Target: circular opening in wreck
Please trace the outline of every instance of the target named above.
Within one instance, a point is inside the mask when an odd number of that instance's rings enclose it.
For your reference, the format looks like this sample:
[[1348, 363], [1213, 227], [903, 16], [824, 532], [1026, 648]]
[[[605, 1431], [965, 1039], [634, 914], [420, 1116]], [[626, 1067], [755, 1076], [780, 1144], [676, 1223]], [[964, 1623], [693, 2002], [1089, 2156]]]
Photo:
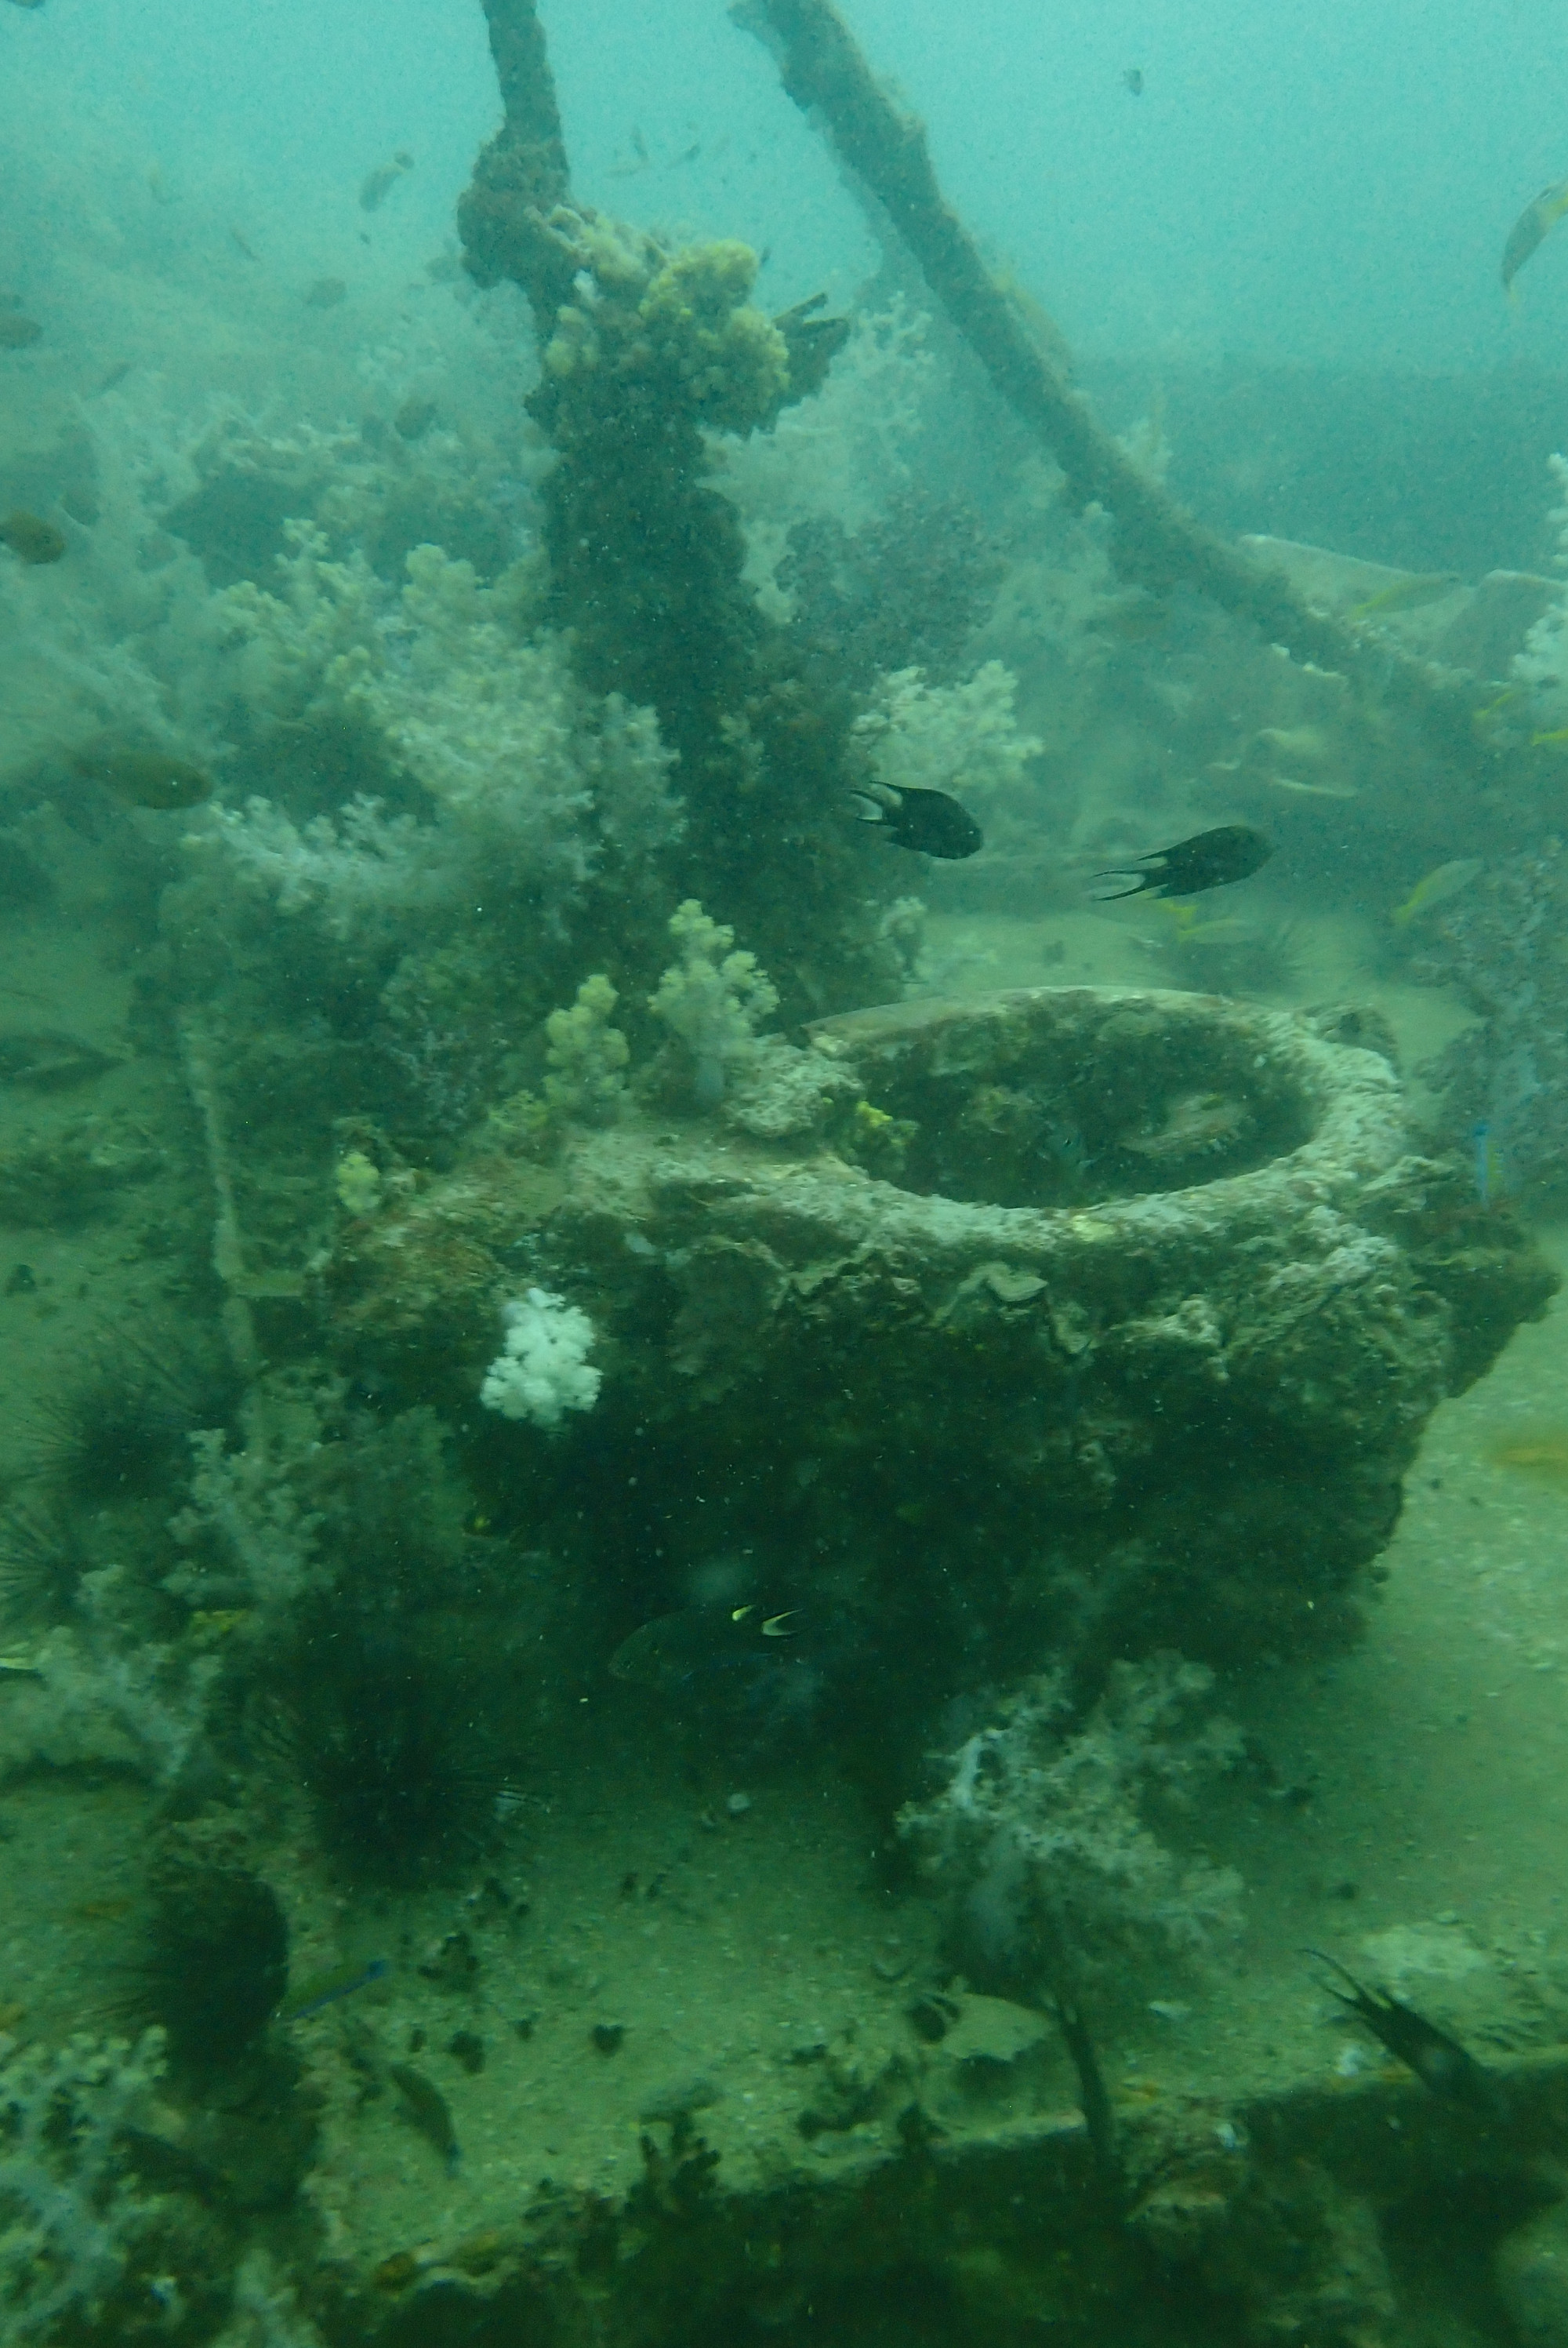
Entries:
[[1061, 1208], [1184, 1189], [1260, 1168], [1309, 1140], [1318, 1118], [1298, 1068], [1246, 1014], [1207, 998], [1102, 999], [1085, 990], [1041, 991], [966, 1010], [933, 1007], [929, 1026], [857, 1049], [859, 1039], [845, 1035], [845, 1052], [866, 1088], [860, 1121], [882, 1154], [875, 1170], [914, 1192], [1004, 1207]]

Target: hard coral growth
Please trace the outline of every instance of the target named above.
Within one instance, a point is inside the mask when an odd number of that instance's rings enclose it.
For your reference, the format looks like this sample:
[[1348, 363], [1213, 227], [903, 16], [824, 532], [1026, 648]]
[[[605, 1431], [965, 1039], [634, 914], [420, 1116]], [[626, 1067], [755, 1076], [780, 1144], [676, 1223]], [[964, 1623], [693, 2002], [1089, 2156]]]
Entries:
[[739, 581], [744, 554], [733, 510], [707, 485], [703, 428], [745, 433], [772, 420], [788, 388], [788, 355], [782, 334], [747, 302], [757, 263], [747, 247], [727, 241], [671, 255], [652, 239], [610, 221], [560, 209], [548, 229], [570, 271], [571, 297], [546, 311], [544, 380], [528, 403], [559, 455], [543, 489], [556, 613], [577, 630], [584, 677], [600, 691], [618, 688], [658, 705], [691, 769], [702, 763], [672, 695], [679, 675], [695, 688], [689, 716], [740, 674], [757, 633]]
[[716, 429], [745, 433], [772, 418], [788, 389], [789, 369], [785, 338], [770, 319], [748, 304], [758, 264], [752, 248], [733, 240], [720, 241], [665, 256], [652, 241], [603, 220], [581, 221], [577, 232], [584, 263], [574, 279], [574, 300], [561, 306], [545, 355], [545, 369], [560, 383], [574, 377], [579, 398], [592, 377], [591, 400], [619, 404], [629, 393], [655, 417], [689, 417]]
[[608, 220], [562, 212], [551, 225], [579, 263], [572, 281], [573, 299], [560, 305], [545, 355], [546, 371], [559, 382], [594, 376], [591, 398], [618, 403], [628, 385], [651, 414], [673, 418], [683, 414], [723, 430], [749, 430], [775, 412], [788, 384], [787, 351], [783, 335], [762, 313], [748, 306], [758, 263], [750, 247], [729, 239], [668, 255], [654, 240]]

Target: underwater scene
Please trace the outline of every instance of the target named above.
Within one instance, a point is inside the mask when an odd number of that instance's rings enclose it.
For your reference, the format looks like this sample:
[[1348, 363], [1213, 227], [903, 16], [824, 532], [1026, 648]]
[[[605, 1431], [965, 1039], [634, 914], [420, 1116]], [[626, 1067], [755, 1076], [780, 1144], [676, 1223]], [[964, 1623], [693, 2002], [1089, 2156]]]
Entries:
[[0, 3], [0, 2348], [1568, 2348], [1568, 26], [1544, 0], [1334, 0], [1289, 15], [1254, 0], [405, 0]]

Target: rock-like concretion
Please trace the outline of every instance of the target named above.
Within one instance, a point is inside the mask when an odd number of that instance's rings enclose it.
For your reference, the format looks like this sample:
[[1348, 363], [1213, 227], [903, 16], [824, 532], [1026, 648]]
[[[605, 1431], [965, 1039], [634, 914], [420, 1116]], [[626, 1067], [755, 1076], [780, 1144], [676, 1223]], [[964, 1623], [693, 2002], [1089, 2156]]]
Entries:
[[554, 1166], [482, 1157], [347, 1235], [329, 1278], [344, 1338], [388, 1374], [478, 1381], [506, 1297], [539, 1280], [589, 1310], [600, 1334], [602, 1399], [574, 1440], [605, 1470], [606, 1447], [626, 1442], [661, 1500], [674, 1554], [747, 1542], [792, 1560], [768, 1585], [843, 1625], [876, 1621], [880, 1669], [902, 1696], [1071, 1658], [1157, 1648], [1232, 1663], [1343, 1632], [1353, 1580], [1389, 1538], [1418, 1436], [1437, 1402], [1480, 1375], [1520, 1320], [1541, 1312], [1554, 1277], [1513, 1223], [1476, 1199], [1462, 1168], [1410, 1154], [1399, 1085], [1385, 1056], [1340, 1039], [1372, 1032], [1356, 1014], [1309, 1019], [1210, 997], [1121, 989], [1035, 989], [958, 1002], [910, 1002], [817, 1023], [804, 1054], [772, 1045], [720, 1123], [638, 1117], [569, 1139]]

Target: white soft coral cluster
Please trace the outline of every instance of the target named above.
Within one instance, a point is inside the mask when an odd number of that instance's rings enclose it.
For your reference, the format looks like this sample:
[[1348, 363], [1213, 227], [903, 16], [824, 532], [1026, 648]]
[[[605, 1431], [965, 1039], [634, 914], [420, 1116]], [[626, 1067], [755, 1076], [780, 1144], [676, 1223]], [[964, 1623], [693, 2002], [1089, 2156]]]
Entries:
[[246, 579], [224, 590], [213, 599], [214, 623], [224, 647], [227, 680], [233, 700], [250, 728], [263, 738], [277, 729], [342, 712], [348, 689], [372, 654], [386, 600], [386, 591], [357, 551], [342, 561], [330, 561], [326, 537], [315, 524], [293, 520], [283, 526], [290, 552], [277, 559], [282, 591], [277, 595]]
[[156, 2214], [152, 2204], [138, 2191], [125, 2158], [127, 2139], [147, 2130], [163, 2064], [161, 2033], [147, 2032], [136, 2045], [77, 2035], [57, 2050], [0, 2038], [0, 2302], [5, 2305], [4, 2337], [9, 2343], [85, 2337], [91, 2332]]
[[407, 816], [387, 819], [378, 799], [358, 794], [333, 817], [320, 816], [300, 825], [268, 799], [252, 796], [241, 809], [214, 806], [188, 842], [194, 852], [219, 850], [241, 885], [270, 901], [285, 915], [309, 914], [331, 937], [368, 944], [425, 905], [438, 905], [455, 893], [462, 875], [446, 840], [437, 853], [429, 829]]
[[210, 765], [220, 749], [209, 592], [200, 563], [161, 527], [161, 508], [192, 484], [168, 419], [157, 409], [133, 411], [117, 396], [77, 409], [71, 422], [71, 447], [89, 481], [97, 517], [89, 529], [59, 506], [46, 509], [67, 537], [67, 556], [57, 563], [29, 568], [9, 552], [0, 552], [0, 772], [36, 757], [65, 755], [106, 731], [200, 765]]
[[1041, 747], [1039, 740], [1020, 731], [1015, 713], [1016, 678], [999, 661], [990, 660], [962, 684], [933, 687], [917, 666], [884, 675], [870, 705], [853, 724], [852, 741], [875, 782], [899, 791], [917, 788], [959, 792], [968, 798], [982, 798], [1019, 781], [1028, 762]]
[[734, 931], [707, 916], [698, 900], [686, 900], [671, 918], [669, 928], [682, 958], [664, 972], [649, 1005], [683, 1044], [690, 1061], [693, 1096], [700, 1108], [712, 1109], [725, 1097], [731, 1068], [753, 1057], [757, 1049], [756, 1028], [778, 1005], [778, 992], [750, 952], [734, 950]]
[[968, 1936], [994, 1964], [1046, 1980], [1089, 1967], [1133, 1968], [1163, 1952], [1197, 1953], [1236, 1930], [1240, 1879], [1199, 1856], [1184, 1862], [1152, 1830], [1142, 1812], [1153, 1799], [1180, 1810], [1203, 1779], [1235, 1766], [1239, 1735], [1224, 1721], [1193, 1722], [1212, 1690], [1213, 1673], [1171, 1654], [1114, 1667], [1104, 1694], [1082, 1725], [1071, 1730], [1065, 1674], [1050, 1673], [1007, 1700], [999, 1724], [972, 1735], [953, 1757], [950, 1781], [933, 1803], [903, 1811], [898, 1830], [919, 1849], [928, 1872], [955, 1891]]
[[590, 1316], [554, 1292], [534, 1287], [503, 1308], [507, 1331], [502, 1352], [490, 1365], [479, 1391], [483, 1406], [508, 1418], [526, 1421], [551, 1432], [560, 1426], [568, 1411], [589, 1411], [598, 1399], [602, 1374], [586, 1360], [597, 1335]]
[[374, 644], [360, 644], [336, 674], [343, 701], [370, 718], [398, 763], [415, 778], [437, 806], [457, 816], [538, 833], [572, 835], [589, 801], [590, 781], [578, 750], [579, 707], [568, 664], [557, 639], [520, 640], [501, 589], [482, 587], [472, 566], [426, 544], [406, 557], [406, 584], [381, 622]]
[[741, 513], [748, 547], [746, 575], [769, 619], [785, 624], [794, 615], [794, 602], [774, 576], [794, 525], [813, 518], [829, 518], [853, 536], [877, 514], [886, 499], [910, 481], [912, 455], [928, 427], [938, 365], [930, 345], [930, 320], [897, 294], [885, 309], [858, 317], [824, 386], [810, 397], [784, 408], [771, 431], [723, 443], [723, 485]]
[[[1553, 730], [1568, 717], [1568, 584], [1566, 581], [1563, 592], [1528, 631], [1523, 647], [1512, 663], [1513, 675], [1539, 696], [1533, 712], [1538, 726]], [[1560, 500], [1551, 510], [1550, 518], [1557, 531], [1556, 568], [1568, 572], [1568, 458], [1555, 453], [1547, 460]]]
[[510, 573], [494, 587], [481, 585], [472, 566], [426, 544], [411, 551], [401, 592], [384, 588], [360, 556], [333, 562], [320, 531], [296, 523], [281, 597], [245, 582], [222, 596], [235, 686], [258, 733], [329, 719], [360, 723], [375, 739], [387, 766], [414, 778], [430, 800], [431, 821], [387, 820], [367, 796], [302, 828], [267, 800], [252, 798], [242, 811], [216, 810], [192, 838], [217, 843], [249, 882], [272, 895], [282, 911], [312, 911], [335, 936], [357, 935], [374, 919], [458, 895], [477, 876], [495, 889], [498, 875], [558, 915], [593, 870], [607, 841], [632, 859], [671, 839], [681, 820], [654, 714], [613, 695], [597, 702], [576, 686], [560, 638], [523, 633], [523, 590]]

